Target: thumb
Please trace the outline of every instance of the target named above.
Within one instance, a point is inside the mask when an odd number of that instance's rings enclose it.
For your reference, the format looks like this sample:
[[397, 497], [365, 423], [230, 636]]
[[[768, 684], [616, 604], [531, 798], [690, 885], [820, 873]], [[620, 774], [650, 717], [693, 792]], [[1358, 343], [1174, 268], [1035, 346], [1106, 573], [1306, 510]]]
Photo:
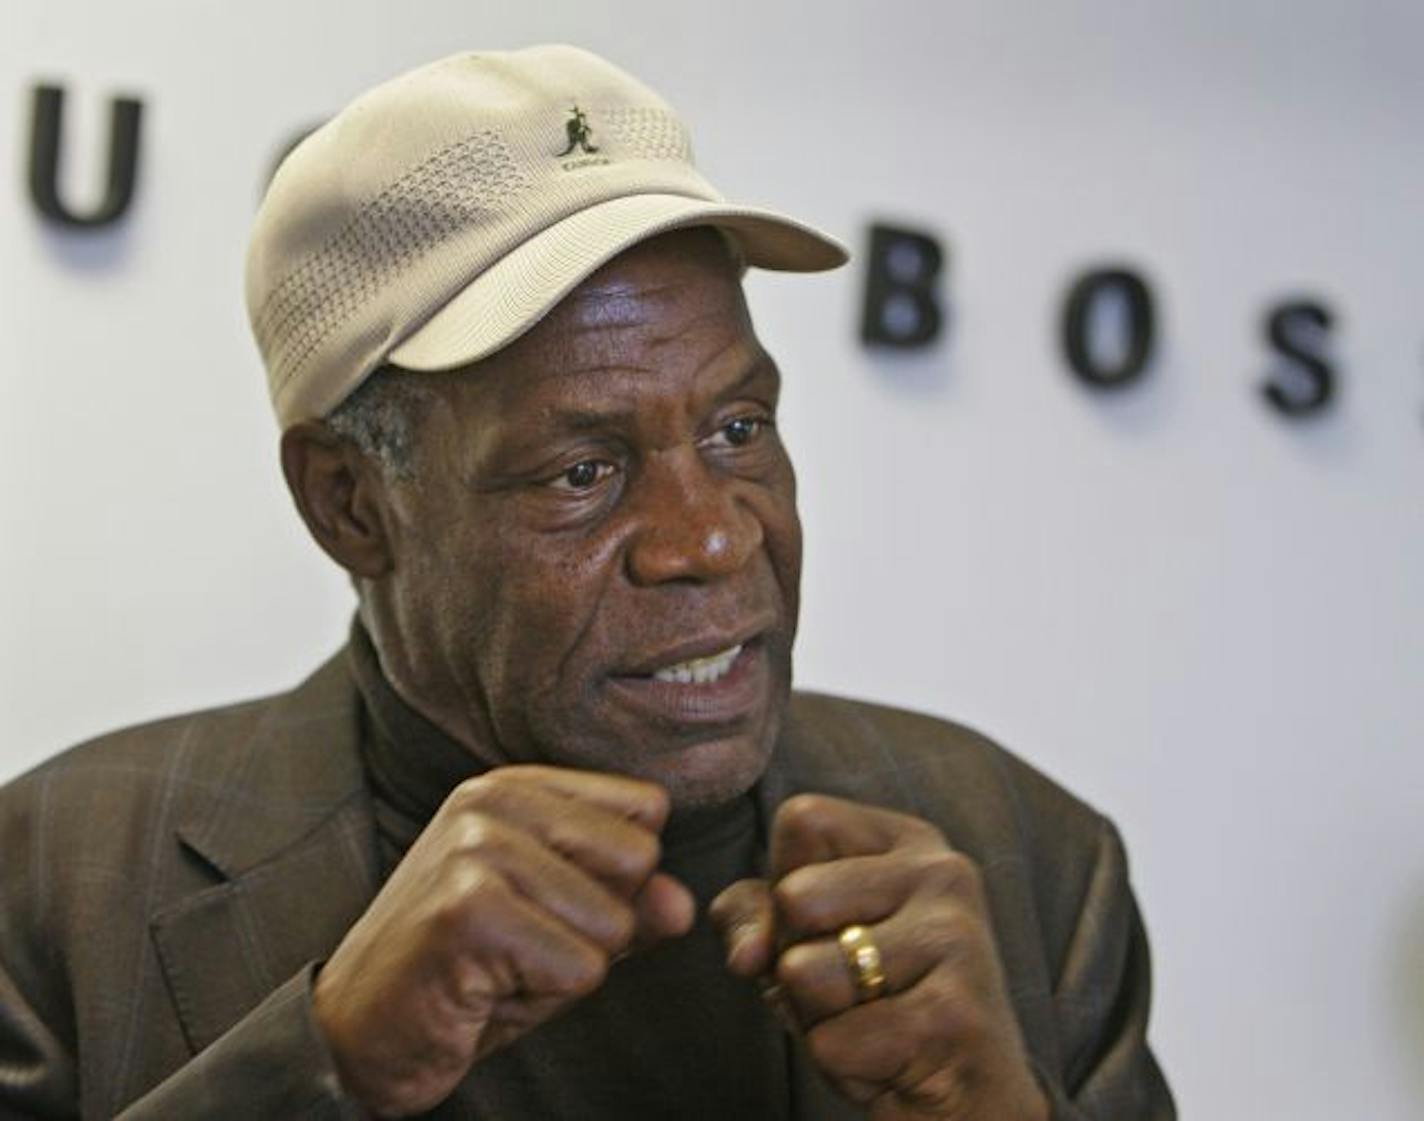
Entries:
[[765, 880], [747, 879], [732, 884], [716, 897], [709, 909], [709, 918], [720, 934], [727, 949], [727, 966], [734, 975], [748, 978], [765, 974], [772, 966], [775, 938], [774, 909], [770, 886]]
[[696, 905], [691, 892], [680, 882], [666, 873], [655, 872], [633, 898], [635, 925], [633, 950], [646, 949], [663, 940], [684, 935], [690, 930], [694, 922]]

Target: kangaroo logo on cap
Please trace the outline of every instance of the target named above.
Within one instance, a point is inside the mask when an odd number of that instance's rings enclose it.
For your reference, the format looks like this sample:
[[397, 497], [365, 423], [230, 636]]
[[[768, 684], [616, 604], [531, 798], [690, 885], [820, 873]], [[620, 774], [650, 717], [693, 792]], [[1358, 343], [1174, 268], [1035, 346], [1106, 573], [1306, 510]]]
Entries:
[[599, 148], [591, 143], [592, 130], [583, 111], [576, 104], [571, 110], [571, 117], [565, 124], [567, 140], [567, 147], [557, 155], [560, 157], [567, 156], [577, 147], [587, 154], [599, 153]]

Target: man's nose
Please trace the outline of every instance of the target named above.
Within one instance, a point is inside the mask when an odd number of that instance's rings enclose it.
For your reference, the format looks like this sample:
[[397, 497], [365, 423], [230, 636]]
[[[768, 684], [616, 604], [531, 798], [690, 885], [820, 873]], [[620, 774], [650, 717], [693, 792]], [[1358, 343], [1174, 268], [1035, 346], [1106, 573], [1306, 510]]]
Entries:
[[637, 524], [626, 555], [629, 577], [635, 585], [651, 585], [679, 580], [705, 583], [740, 571], [763, 542], [763, 526], [745, 499], [738, 480], [709, 466], [694, 449], [681, 449], [657, 456], [643, 466], [635, 512]]

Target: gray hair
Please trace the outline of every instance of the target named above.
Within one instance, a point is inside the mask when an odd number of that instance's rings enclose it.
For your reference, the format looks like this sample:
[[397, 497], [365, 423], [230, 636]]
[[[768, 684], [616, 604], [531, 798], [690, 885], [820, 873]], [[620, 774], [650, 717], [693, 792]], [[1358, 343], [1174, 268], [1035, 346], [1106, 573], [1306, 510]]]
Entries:
[[419, 374], [382, 365], [325, 417], [328, 426], [376, 462], [385, 476], [395, 481], [408, 482], [415, 478], [415, 450], [421, 411], [431, 397]]

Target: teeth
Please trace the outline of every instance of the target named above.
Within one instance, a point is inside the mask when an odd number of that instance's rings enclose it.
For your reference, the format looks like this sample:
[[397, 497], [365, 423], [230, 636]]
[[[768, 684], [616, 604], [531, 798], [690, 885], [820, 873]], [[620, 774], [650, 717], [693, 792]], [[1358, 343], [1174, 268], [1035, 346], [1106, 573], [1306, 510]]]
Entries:
[[696, 658], [657, 670], [652, 676], [659, 681], [684, 684], [710, 684], [725, 676], [744, 647], [740, 644], [721, 652], [703, 658]]

